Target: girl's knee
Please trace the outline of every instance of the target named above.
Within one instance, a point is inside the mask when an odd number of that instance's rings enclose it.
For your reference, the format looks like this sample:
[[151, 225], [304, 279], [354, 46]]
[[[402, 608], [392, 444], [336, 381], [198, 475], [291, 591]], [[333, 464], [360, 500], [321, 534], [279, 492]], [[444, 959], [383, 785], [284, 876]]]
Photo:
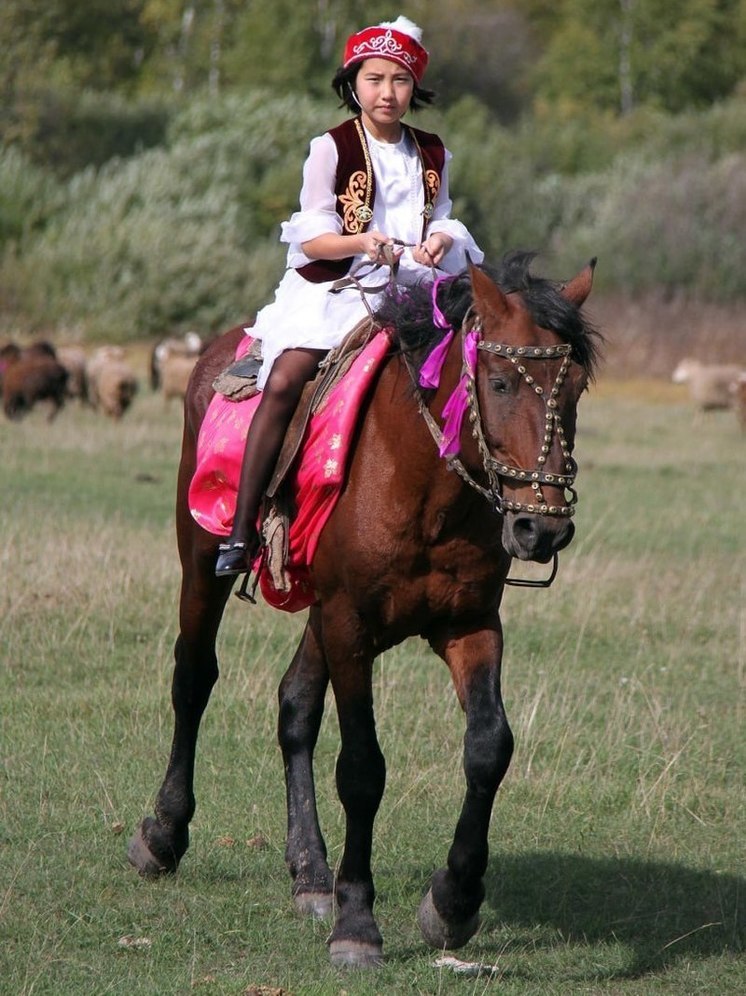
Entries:
[[315, 355], [309, 355], [310, 351], [294, 350], [287, 350], [274, 363], [268, 377], [264, 390], [278, 401], [289, 403], [297, 402], [307, 381], [313, 376], [317, 368], [319, 360]]

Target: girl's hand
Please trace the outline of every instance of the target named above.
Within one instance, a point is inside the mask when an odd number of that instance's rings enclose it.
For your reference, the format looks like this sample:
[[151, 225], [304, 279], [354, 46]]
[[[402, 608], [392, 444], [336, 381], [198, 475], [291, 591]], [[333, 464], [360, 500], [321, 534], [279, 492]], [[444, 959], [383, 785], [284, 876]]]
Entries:
[[371, 261], [386, 262], [381, 251], [384, 246], [392, 248], [394, 259], [398, 258], [403, 250], [399, 245], [394, 248], [393, 240], [383, 232], [374, 230], [357, 235], [345, 235], [334, 233], [325, 233], [305, 242], [301, 243], [302, 250], [311, 259], [322, 259], [333, 260], [342, 259], [355, 255], [362, 255], [368, 257]]
[[415, 261], [420, 264], [433, 267], [437, 267], [444, 256], [450, 249], [453, 243], [452, 238], [443, 232], [432, 233], [421, 245], [414, 248], [412, 252], [412, 256]]
[[[393, 240], [385, 234], [376, 230], [363, 233], [360, 237], [360, 253], [366, 256], [373, 261], [379, 260], [383, 246], [393, 246]], [[397, 246], [393, 250], [394, 257], [401, 256], [402, 248]]]

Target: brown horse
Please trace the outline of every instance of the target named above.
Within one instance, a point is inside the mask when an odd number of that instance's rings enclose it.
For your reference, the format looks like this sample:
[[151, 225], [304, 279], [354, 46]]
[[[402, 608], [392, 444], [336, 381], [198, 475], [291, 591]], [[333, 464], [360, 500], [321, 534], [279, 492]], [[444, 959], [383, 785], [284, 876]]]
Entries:
[[[493, 276], [476, 267], [447, 286], [441, 308], [456, 326], [436, 388], [423, 393], [414, 383], [436, 335], [430, 308], [428, 322], [411, 314], [416, 293], [392, 308], [399, 345], [387, 359], [366, 406], [343, 492], [321, 536], [311, 573], [318, 600], [311, 608], [301, 642], [280, 686], [278, 736], [285, 764], [288, 816], [286, 858], [297, 908], [316, 917], [337, 911], [328, 947], [334, 964], [375, 965], [382, 960], [383, 941], [373, 914], [374, 894], [371, 866], [373, 822], [384, 790], [385, 764], [375, 732], [372, 666], [377, 654], [413, 635], [422, 635], [448, 666], [466, 721], [464, 752], [466, 792], [446, 866], [435, 873], [418, 915], [426, 942], [439, 949], [463, 946], [477, 928], [488, 856], [488, 829], [495, 793], [509, 765], [514, 743], [502, 703], [500, 681], [503, 641], [499, 609], [512, 558], [547, 562], [572, 539], [575, 465], [572, 459], [577, 403], [592, 376], [597, 353], [596, 334], [579, 311], [591, 288], [594, 261], [567, 284], [556, 284], [530, 274], [530, 254], [513, 254]], [[212, 380], [232, 360], [242, 332], [236, 328], [214, 342], [200, 360], [187, 397], [177, 503], [178, 540], [183, 573], [172, 691], [175, 724], [170, 761], [155, 803], [155, 817], [145, 818], [129, 845], [129, 859], [142, 875], [174, 872], [188, 845], [188, 828], [195, 809], [193, 778], [198, 727], [218, 672], [215, 641], [232, 580], [213, 576], [219, 538], [197, 527], [187, 506], [187, 490], [194, 471], [197, 435], [212, 393]], [[313, 757], [328, 681], [332, 681], [342, 741], [336, 771], [338, 793], [346, 815], [345, 847], [335, 880], [328, 864], [315, 804]], [[437, 445], [443, 408], [466, 368], [463, 384], [469, 400], [457, 458], [440, 459]], [[462, 354], [467, 341], [474, 347], [471, 378]]]

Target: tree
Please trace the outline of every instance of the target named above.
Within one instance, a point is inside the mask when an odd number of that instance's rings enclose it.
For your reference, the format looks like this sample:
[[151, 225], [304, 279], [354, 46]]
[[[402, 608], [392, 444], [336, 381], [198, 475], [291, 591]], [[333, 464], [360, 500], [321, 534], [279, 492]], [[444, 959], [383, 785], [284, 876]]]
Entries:
[[552, 105], [567, 103], [628, 113], [641, 104], [669, 111], [708, 105], [732, 92], [746, 72], [746, 2], [742, 0], [683, 0], [675, 5], [665, 0], [563, 0], [550, 15], [543, 0], [528, 0], [529, 17], [536, 16], [546, 46], [536, 71], [536, 98]]

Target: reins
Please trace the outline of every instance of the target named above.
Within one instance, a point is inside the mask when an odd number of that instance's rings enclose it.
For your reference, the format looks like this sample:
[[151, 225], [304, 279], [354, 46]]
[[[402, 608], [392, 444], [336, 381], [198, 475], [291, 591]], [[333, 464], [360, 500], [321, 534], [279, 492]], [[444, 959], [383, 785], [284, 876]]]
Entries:
[[[378, 244], [378, 253], [375, 259], [363, 259], [353, 266], [347, 275], [335, 281], [330, 288], [330, 293], [336, 294], [351, 287], [356, 288], [359, 293], [371, 319], [375, 321], [375, 315], [365, 295], [378, 293], [396, 287], [396, 276], [399, 266], [399, 259], [394, 254], [394, 246], [412, 248], [415, 243], [407, 243], [399, 239], [393, 239], [388, 243]], [[362, 277], [384, 267], [390, 270], [386, 279], [383, 283], [373, 285], [363, 285]]]

